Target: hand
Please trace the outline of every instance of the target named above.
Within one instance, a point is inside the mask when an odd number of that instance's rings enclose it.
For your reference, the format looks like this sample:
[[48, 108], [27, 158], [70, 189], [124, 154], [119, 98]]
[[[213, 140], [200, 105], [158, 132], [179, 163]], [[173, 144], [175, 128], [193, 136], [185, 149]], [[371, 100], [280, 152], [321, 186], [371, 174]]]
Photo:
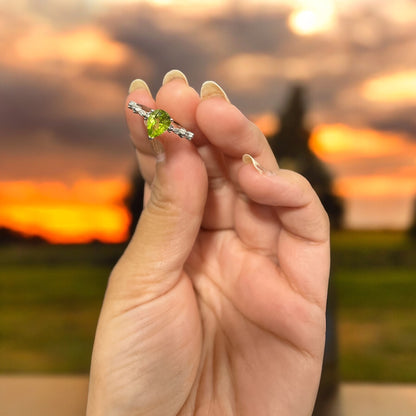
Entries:
[[126, 109], [127, 121], [146, 183], [146, 204], [134, 236], [111, 275], [97, 330], [92, 361], [88, 415], [249, 415], [309, 415], [312, 411], [320, 377], [324, 345], [326, 293], [329, 270], [329, 228], [327, 216], [318, 198], [306, 180], [296, 173], [279, 168], [265, 137], [212, 83], [204, 85], [201, 98], [176, 71], [167, 76], [154, 101], [142, 82], [127, 98], [152, 108], [163, 108], [176, 121], [196, 134], [191, 143], [167, 132], [159, 138], [166, 151], [155, 158], [141, 117]]

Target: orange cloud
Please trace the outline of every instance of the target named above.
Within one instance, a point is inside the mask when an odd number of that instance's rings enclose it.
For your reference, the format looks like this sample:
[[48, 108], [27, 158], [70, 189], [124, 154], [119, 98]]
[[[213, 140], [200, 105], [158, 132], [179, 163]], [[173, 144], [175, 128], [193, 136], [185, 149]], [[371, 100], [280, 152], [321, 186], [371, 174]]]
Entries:
[[239, 90], [239, 91], [243, 90], [247, 92], [254, 91], [262, 87], [262, 84], [276, 75], [276, 68], [280, 67], [278, 58], [262, 53], [256, 53], [252, 54], [246, 53], [242, 53], [233, 55], [224, 60], [215, 70], [215, 76], [224, 80], [224, 82]]
[[416, 104], [416, 70], [407, 70], [384, 75], [370, 79], [364, 82], [361, 87], [361, 94], [366, 99], [373, 102], [403, 104]]
[[6, 182], [0, 183], [0, 226], [7, 227], [27, 235], [38, 235], [53, 243], [83, 243], [95, 240], [111, 243], [121, 242], [126, 239], [130, 219], [129, 214], [123, 204], [123, 200], [129, 189], [128, 183], [122, 179], [113, 179], [111, 180], [80, 180], [69, 186], [59, 182], [38, 182], [28, 181]]
[[111, 38], [111, 36], [102, 29], [93, 25], [82, 26], [71, 30], [59, 30], [44, 22], [33, 24], [28, 23], [22, 31], [16, 31], [6, 27], [5, 33], [7, 41], [7, 54], [0, 55], [0, 63], [14, 70], [45, 74], [55, 78], [70, 78], [83, 76], [84, 68], [90, 66], [100, 67], [100, 71], [111, 72], [119, 68], [123, 68], [129, 65], [138, 65], [143, 76], [151, 74], [153, 70], [153, 64], [146, 56]]
[[357, 197], [371, 198], [386, 197], [395, 198], [416, 195], [416, 166], [413, 172], [407, 172], [403, 174], [399, 172], [395, 174], [385, 175], [361, 175], [338, 178], [335, 181], [335, 192], [339, 195], [346, 198]]
[[114, 66], [118, 65], [126, 60], [129, 54], [128, 49], [123, 45], [110, 39], [104, 32], [97, 28], [91, 26], [79, 28], [73, 31], [65, 32], [55, 32], [48, 28], [41, 28], [31, 31], [17, 40], [14, 46], [15, 59], [22, 63], [33, 64], [38, 64], [44, 62], [61, 62], [79, 64], [88, 64], [92, 63], [107, 66]]
[[334, 180], [334, 192], [346, 200], [346, 213], [345, 224], [349, 227], [382, 227], [403, 228], [408, 226], [411, 216], [412, 201], [416, 195], [416, 144], [404, 135], [394, 133], [382, 132], [369, 129], [359, 129], [340, 124], [319, 126], [314, 130], [309, 143], [312, 150], [324, 161], [329, 164], [335, 175]]
[[318, 127], [313, 130], [309, 144], [312, 150], [322, 159], [329, 162], [335, 162], [343, 159], [354, 158], [376, 158], [384, 156], [390, 156], [399, 154], [408, 155], [414, 154], [416, 159], [416, 144], [412, 143], [406, 136], [400, 134], [394, 133], [381, 132], [369, 129], [357, 129], [341, 124], [335, 124], [333, 125], [323, 125]]

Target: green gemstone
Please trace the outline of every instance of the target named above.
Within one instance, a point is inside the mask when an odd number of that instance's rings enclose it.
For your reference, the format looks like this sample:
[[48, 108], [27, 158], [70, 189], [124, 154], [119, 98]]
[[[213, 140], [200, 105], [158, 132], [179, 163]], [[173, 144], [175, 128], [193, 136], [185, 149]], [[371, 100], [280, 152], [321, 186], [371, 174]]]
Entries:
[[149, 138], [154, 138], [160, 135], [166, 131], [170, 127], [171, 123], [171, 119], [168, 113], [160, 109], [156, 109], [148, 117], [146, 125]]

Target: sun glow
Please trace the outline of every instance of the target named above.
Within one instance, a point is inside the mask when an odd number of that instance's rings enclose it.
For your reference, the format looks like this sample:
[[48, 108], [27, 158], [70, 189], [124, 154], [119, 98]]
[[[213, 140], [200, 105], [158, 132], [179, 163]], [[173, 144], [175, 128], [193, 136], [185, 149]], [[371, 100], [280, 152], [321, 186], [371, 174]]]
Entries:
[[322, 2], [307, 2], [304, 6], [294, 10], [289, 16], [288, 21], [288, 25], [292, 32], [301, 36], [313, 35], [319, 33], [326, 32], [332, 29], [335, 23], [335, 17], [334, 8], [331, 1], [324, 1]]
[[5, 182], [0, 183], [0, 227], [6, 227], [29, 236], [39, 236], [53, 243], [85, 243], [94, 240], [110, 243], [121, 242], [125, 240], [130, 219], [129, 214], [122, 201], [130, 189], [127, 181], [120, 179], [110, 180], [82, 180], [75, 182], [71, 187], [59, 182], [41, 182], [27, 181]]

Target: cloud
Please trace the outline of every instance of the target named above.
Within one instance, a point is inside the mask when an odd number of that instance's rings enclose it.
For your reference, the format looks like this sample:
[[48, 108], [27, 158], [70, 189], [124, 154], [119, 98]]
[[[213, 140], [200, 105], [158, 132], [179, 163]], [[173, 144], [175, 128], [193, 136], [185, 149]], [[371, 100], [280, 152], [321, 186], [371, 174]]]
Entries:
[[394, 175], [405, 172], [409, 179], [416, 184], [416, 143], [406, 134], [378, 131], [366, 128], [359, 129], [340, 124], [334, 125], [322, 125], [314, 129], [309, 144], [312, 150], [323, 160], [327, 163], [336, 177], [340, 178], [370, 175]]
[[2, 128], [0, 139], [2, 150], [0, 157], [3, 178], [20, 179], [31, 177], [60, 177], [66, 180], [84, 175], [97, 175], [126, 174], [132, 167], [131, 149], [124, 120], [123, 107], [130, 75], [128, 68], [140, 67], [146, 76], [152, 71], [151, 61], [141, 54], [110, 38], [104, 30], [92, 25], [82, 26], [65, 30], [58, 30], [47, 24], [26, 17], [24, 30], [14, 27], [15, 19], [7, 19], [7, 53], [0, 54], [0, 124]]
[[[125, 176], [135, 167], [135, 161], [124, 120], [123, 106], [129, 83], [136, 78], [146, 79], [155, 94], [165, 72], [174, 68], [183, 70], [196, 90], [207, 79], [214, 79], [223, 86], [234, 104], [263, 124], [263, 128], [277, 124], [274, 112], [283, 105], [290, 84], [301, 82], [307, 87], [310, 125], [326, 128], [327, 138], [321, 144], [321, 153], [336, 176], [339, 192], [354, 202], [352, 223], [359, 224], [357, 200], [364, 200], [369, 192], [394, 195], [410, 209], [414, 180], [416, 125], [414, 99], [404, 80], [413, 82], [416, 51], [416, 4], [411, 0], [399, 0], [381, 5], [379, 0], [337, 1], [331, 28], [303, 37], [289, 28], [288, 19], [294, 9], [293, 2], [282, 0], [226, 2], [202, 2], [192, 9], [187, 2], [170, 2], [170, 7], [154, 6], [149, 2], [108, 1], [105, 8], [101, 0], [20, 0], [7, 3], [2, 9], [0, 48], [0, 155], [1, 179], [15, 186], [18, 180], [32, 181], [38, 193], [44, 188], [42, 184], [54, 181], [64, 182], [65, 194], [71, 201], [56, 201], [55, 208], [78, 224], [85, 224], [94, 212], [87, 200], [76, 201], [76, 192], [88, 195], [89, 189], [99, 188], [112, 195], [115, 187], [100, 187], [101, 181]], [[118, 210], [104, 211], [112, 204], [108, 201], [101, 204], [103, 217], [110, 224], [119, 224], [123, 215]], [[42, 208], [45, 222], [53, 214], [41, 200], [26, 209], [26, 219], [33, 217], [36, 210]], [[23, 212], [24, 202], [18, 208], [9, 204], [9, 214]], [[327, 126], [343, 126], [343, 135], [339, 136], [340, 131]], [[90, 235], [100, 235], [98, 223]], [[410, 217], [403, 214], [400, 224], [405, 224]], [[60, 227], [59, 216], [54, 219], [55, 227]], [[54, 187], [49, 196], [61, 192]], [[308, 0], [297, 5], [306, 7]], [[374, 217], [374, 209], [366, 218]], [[70, 229], [65, 238], [72, 238]], [[384, 220], [391, 220], [391, 212]]]
[[416, 70], [405, 70], [378, 76], [368, 80], [364, 81], [361, 87], [361, 92], [365, 99], [375, 104], [390, 104], [390, 103], [401, 106], [416, 105]]
[[[214, 79], [223, 85], [233, 102], [249, 115], [270, 112], [281, 106], [290, 83], [302, 81], [309, 89], [310, 118], [313, 124], [343, 123], [358, 128], [366, 127], [405, 133], [412, 138], [416, 136], [413, 104], [402, 100], [399, 112], [396, 102], [369, 102], [365, 87], [384, 74], [410, 71], [416, 51], [416, 27], [397, 23], [403, 16], [416, 10], [408, 0], [397, 0], [392, 19], [373, 2], [351, 2], [339, 7], [336, 27], [330, 32], [307, 37], [298, 36], [291, 31], [287, 23], [292, 7], [282, 3], [262, 9], [230, 8], [222, 13], [192, 14], [144, 3], [124, 5], [119, 2], [97, 12], [98, 5], [86, 7], [86, 2], [48, 1], [12, 6], [5, 24], [3, 45], [7, 45], [7, 53], [0, 54], [0, 122], [2, 126], [1, 146], [6, 150], [0, 157], [0, 162], [16, 174], [21, 169], [20, 176], [36, 174], [40, 170], [20, 148], [36, 149], [36, 160], [47, 163], [40, 171], [56, 176], [59, 163], [52, 160], [61, 154], [62, 171], [69, 172], [89, 171], [95, 175], [101, 169], [113, 172], [130, 164], [130, 150], [122, 110], [128, 84], [133, 79], [139, 77], [148, 81], [152, 90], [156, 91], [165, 72], [173, 68], [183, 69], [196, 89], [207, 79]], [[7, 155], [12, 154], [18, 159], [13, 169]]]
[[408, 137], [394, 133], [385, 133], [376, 131], [372, 129], [360, 129], [352, 128], [345, 125], [340, 124], [336, 125], [323, 125], [318, 127], [313, 131], [310, 144], [314, 151], [323, 157], [327, 158], [333, 162], [344, 159], [359, 158], [371, 158], [390, 157], [398, 155], [413, 155], [416, 160], [416, 144], [411, 142]]
[[360, 175], [340, 178], [336, 180], [335, 190], [340, 196], [347, 197], [358, 197], [370, 199], [372, 198], [387, 197], [393, 198], [398, 197], [407, 197], [408, 195], [416, 192], [415, 178], [416, 176], [416, 168], [412, 174], [403, 173], [399, 171], [395, 173], [386, 175]]

